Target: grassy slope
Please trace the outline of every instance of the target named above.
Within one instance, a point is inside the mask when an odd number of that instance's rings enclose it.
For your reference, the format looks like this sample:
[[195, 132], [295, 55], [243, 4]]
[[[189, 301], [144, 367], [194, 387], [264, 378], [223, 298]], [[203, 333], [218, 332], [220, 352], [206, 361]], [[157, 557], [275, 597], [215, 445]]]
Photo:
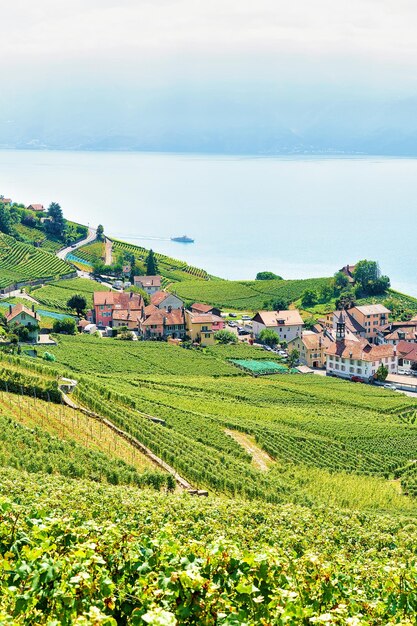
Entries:
[[68, 299], [75, 293], [83, 295], [87, 301], [87, 306], [91, 307], [93, 303], [93, 293], [96, 291], [108, 291], [108, 288], [99, 283], [88, 279], [79, 278], [58, 281], [50, 283], [44, 287], [31, 290], [31, 295], [43, 306], [51, 310], [56, 310], [60, 312], [71, 312], [67, 306]]

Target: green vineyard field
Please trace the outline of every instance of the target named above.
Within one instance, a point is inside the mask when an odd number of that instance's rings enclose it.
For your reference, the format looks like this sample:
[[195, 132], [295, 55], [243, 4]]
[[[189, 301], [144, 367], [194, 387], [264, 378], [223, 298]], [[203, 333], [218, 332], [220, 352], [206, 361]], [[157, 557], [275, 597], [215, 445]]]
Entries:
[[73, 270], [72, 266], [49, 252], [17, 241], [13, 238], [0, 233], [0, 289], [16, 283], [45, 278], [58, 278], [63, 275], [70, 274]]

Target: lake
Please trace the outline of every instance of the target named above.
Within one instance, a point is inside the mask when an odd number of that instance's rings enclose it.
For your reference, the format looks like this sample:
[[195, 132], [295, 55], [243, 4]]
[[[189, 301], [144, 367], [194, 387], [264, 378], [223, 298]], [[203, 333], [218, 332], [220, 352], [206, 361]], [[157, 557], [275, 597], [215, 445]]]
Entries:
[[[343, 265], [365, 258], [379, 260], [382, 271], [390, 276], [395, 288], [417, 296], [416, 262], [417, 160], [400, 158], [238, 157], [140, 153], [30, 151], [2, 150], [0, 154], [0, 193], [24, 204], [59, 202], [68, 218], [95, 226], [102, 222], [107, 233], [185, 260], [216, 275], [233, 279], [252, 279], [260, 270], [270, 270], [287, 278], [329, 276]], [[171, 243], [170, 237], [184, 234], [196, 239], [194, 244]]]

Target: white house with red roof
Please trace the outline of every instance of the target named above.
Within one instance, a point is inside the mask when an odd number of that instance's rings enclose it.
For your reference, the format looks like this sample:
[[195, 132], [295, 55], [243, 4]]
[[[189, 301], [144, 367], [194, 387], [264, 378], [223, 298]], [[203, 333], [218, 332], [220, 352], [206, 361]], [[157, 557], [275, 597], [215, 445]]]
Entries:
[[293, 310], [271, 311], [261, 311], [257, 312], [252, 321], [253, 325], [253, 334], [258, 338], [263, 329], [270, 329], [277, 333], [280, 342], [284, 341], [289, 342], [296, 338], [301, 336], [304, 323], [298, 310]]
[[369, 343], [366, 338], [361, 338], [347, 339], [345, 331], [345, 314], [341, 312], [337, 323], [336, 334], [336, 340], [328, 345], [325, 352], [326, 358], [326, 374], [348, 379], [356, 378], [367, 381], [374, 378], [380, 366], [383, 365], [388, 369], [388, 374], [396, 374], [398, 365], [396, 347], [390, 344], [377, 345]]

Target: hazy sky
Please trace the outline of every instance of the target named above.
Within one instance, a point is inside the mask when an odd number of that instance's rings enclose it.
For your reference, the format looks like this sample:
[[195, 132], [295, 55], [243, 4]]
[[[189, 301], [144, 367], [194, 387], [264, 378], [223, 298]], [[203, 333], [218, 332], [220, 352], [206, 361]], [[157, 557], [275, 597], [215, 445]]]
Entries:
[[286, 120], [286, 125], [297, 132], [303, 125], [305, 117], [314, 122], [314, 106], [323, 114], [323, 102], [337, 102], [337, 93], [360, 103], [378, 100], [390, 101], [417, 96], [417, 2], [412, 0], [69, 0], [2, 0], [0, 11], [2, 34], [0, 41], [0, 68], [3, 86], [0, 98], [0, 124], [19, 119], [19, 124], [32, 122], [46, 132], [48, 123], [44, 118], [48, 113], [52, 120], [62, 113], [66, 101], [70, 117], [73, 106], [83, 107], [83, 124], [90, 114], [92, 129], [102, 117], [109, 124], [109, 110], [123, 102], [123, 116], [136, 110], [148, 116], [150, 127], [167, 124], [167, 109], [155, 110], [155, 93], [160, 92], [174, 123], [187, 102], [187, 117], [200, 129], [205, 114], [209, 128], [215, 114], [220, 125], [227, 126], [231, 117], [226, 100], [233, 101], [233, 117], [241, 112], [247, 124], [265, 114], [269, 125], [268, 101], [280, 104], [294, 120]]

